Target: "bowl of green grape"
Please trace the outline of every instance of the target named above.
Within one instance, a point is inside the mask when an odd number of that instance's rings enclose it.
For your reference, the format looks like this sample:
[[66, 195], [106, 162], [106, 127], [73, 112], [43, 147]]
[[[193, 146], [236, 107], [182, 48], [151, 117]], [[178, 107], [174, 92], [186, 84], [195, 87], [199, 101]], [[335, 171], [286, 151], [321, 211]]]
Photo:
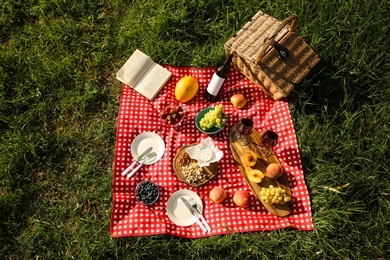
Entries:
[[195, 118], [195, 123], [197, 128], [202, 132], [208, 134], [215, 134], [219, 132], [223, 129], [226, 124], [227, 120], [227, 118], [224, 112], [222, 104], [219, 104], [214, 107], [209, 107], [205, 108], [198, 112], [198, 113]]

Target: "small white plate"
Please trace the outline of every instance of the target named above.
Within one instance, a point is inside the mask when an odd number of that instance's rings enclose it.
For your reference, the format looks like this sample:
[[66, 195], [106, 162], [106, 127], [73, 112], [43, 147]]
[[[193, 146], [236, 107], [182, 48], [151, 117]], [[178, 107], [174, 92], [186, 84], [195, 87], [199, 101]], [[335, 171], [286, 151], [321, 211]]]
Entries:
[[197, 221], [187, 208], [184, 203], [180, 198], [183, 197], [187, 199], [193, 198], [199, 205], [198, 209], [202, 214], [203, 210], [203, 205], [201, 200], [199, 196], [194, 192], [186, 189], [182, 189], [177, 191], [172, 194], [168, 200], [166, 208], [168, 216], [172, 222], [179, 226], [188, 226], [192, 225]]
[[154, 160], [150, 161], [151, 162], [144, 164], [146, 165], [150, 165], [155, 163], [161, 159], [164, 154], [165, 150], [165, 144], [162, 138], [157, 134], [153, 132], [146, 132], [137, 136], [133, 141], [131, 145], [131, 153], [133, 158], [135, 159], [147, 149], [147, 148], [152, 147], [153, 149], [152, 151], [156, 153], [157, 155]]

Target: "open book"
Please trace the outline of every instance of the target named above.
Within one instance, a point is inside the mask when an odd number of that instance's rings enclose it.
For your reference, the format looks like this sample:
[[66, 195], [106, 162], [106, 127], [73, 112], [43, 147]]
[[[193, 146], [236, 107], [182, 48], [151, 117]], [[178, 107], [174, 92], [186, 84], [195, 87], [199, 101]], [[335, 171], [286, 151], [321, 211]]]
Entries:
[[158, 94], [165, 85], [172, 75], [172, 73], [167, 69], [156, 63], [148, 56], [141, 51], [137, 49], [120, 69], [116, 74], [116, 78], [123, 83], [127, 85], [145, 97], [152, 101]]

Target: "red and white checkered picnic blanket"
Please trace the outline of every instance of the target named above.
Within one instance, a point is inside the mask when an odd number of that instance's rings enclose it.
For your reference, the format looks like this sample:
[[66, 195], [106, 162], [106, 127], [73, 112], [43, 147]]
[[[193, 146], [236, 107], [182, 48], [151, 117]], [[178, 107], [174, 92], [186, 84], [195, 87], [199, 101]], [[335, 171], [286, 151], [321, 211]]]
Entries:
[[[181, 147], [188, 144], [197, 143], [208, 136], [197, 130], [194, 121], [197, 112], [203, 108], [214, 105], [205, 101], [202, 95], [216, 68], [212, 67], [202, 69], [164, 66], [174, 74], [155, 100], [151, 102], [127, 86], [123, 85], [118, 118], [112, 190], [113, 194], [113, 201], [110, 231], [112, 237], [166, 234], [189, 238], [196, 238], [232, 232], [242, 232], [272, 230], [290, 227], [302, 230], [313, 230], [310, 200], [303, 173], [298, 146], [287, 100], [274, 101], [238, 71], [232, 67], [218, 103], [222, 103], [228, 119], [227, 125], [220, 133], [211, 136], [216, 147], [225, 154], [219, 163], [218, 175], [208, 183], [197, 188], [193, 188], [178, 180], [174, 172], [172, 164], [174, 156]], [[278, 144], [274, 149], [287, 174], [293, 194], [294, 208], [291, 215], [283, 218], [274, 216], [266, 210], [254, 194], [250, 208], [242, 208], [235, 205], [232, 199], [234, 192], [239, 189], [250, 190], [234, 161], [228, 145], [228, 136], [231, 128], [240, 118], [249, 116], [254, 120], [256, 129], [261, 132], [268, 128], [274, 128], [279, 134], [280, 138]], [[204, 209], [203, 213], [212, 229], [212, 233], [203, 233], [196, 224], [188, 227], [176, 226], [167, 216], [166, 205], [171, 194], [181, 189], [189, 189], [198, 194], [202, 200]], [[141, 133], [155, 131], [165, 142], [165, 152], [161, 160], [151, 166], [143, 166], [130, 180], [120, 175], [134, 160], [131, 155], [130, 149], [133, 139]], [[174, 91], [177, 81], [188, 74], [194, 77], [199, 81], [199, 91], [195, 98], [186, 103], [180, 104], [188, 113], [179, 130], [164, 125], [160, 119], [160, 111], [169, 104], [179, 104], [174, 95]], [[161, 195], [157, 202], [149, 207], [137, 202], [134, 194], [136, 185], [144, 179], [150, 179], [157, 183], [160, 189]], [[221, 204], [213, 203], [209, 197], [210, 190], [218, 184], [228, 192], [228, 198]], [[249, 100], [245, 108], [240, 110], [233, 107], [230, 102], [230, 97], [237, 93], [243, 93]], [[225, 226], [229, 226], [230, 232]]]

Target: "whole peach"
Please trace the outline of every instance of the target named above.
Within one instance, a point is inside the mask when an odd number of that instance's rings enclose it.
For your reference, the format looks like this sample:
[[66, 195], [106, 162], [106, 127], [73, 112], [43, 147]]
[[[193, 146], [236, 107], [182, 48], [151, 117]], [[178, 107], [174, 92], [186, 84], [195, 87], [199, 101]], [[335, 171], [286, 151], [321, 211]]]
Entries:
[[220, 186], [216, 186], [211, 190], [209, 195], [211, 200], [212, 200], [216, 203], [221, 203], [226, 199], [227, 195], [225, 190], [223, 190]]
[[268, 165], [266, 169], [266, 176], [270, 177], [271, 178], [275, 179], [281, 176], [283, 172], [279, 164], [275, 163], [272, 163]]
[[234, 94], [231, 98], [231, 102], [235, 108], [236, 108], [240, 109], [246, 105], [247, 101], [246, 97], [242, 94]]
[[245, 208], [249, 207], [249, 206], [251, 202], [250, 193], [247, 191], [243, 190], [239, 190], [237, 191], [236, 191], [233, 197], [233, 200], [237, 206], [243, 207]]

